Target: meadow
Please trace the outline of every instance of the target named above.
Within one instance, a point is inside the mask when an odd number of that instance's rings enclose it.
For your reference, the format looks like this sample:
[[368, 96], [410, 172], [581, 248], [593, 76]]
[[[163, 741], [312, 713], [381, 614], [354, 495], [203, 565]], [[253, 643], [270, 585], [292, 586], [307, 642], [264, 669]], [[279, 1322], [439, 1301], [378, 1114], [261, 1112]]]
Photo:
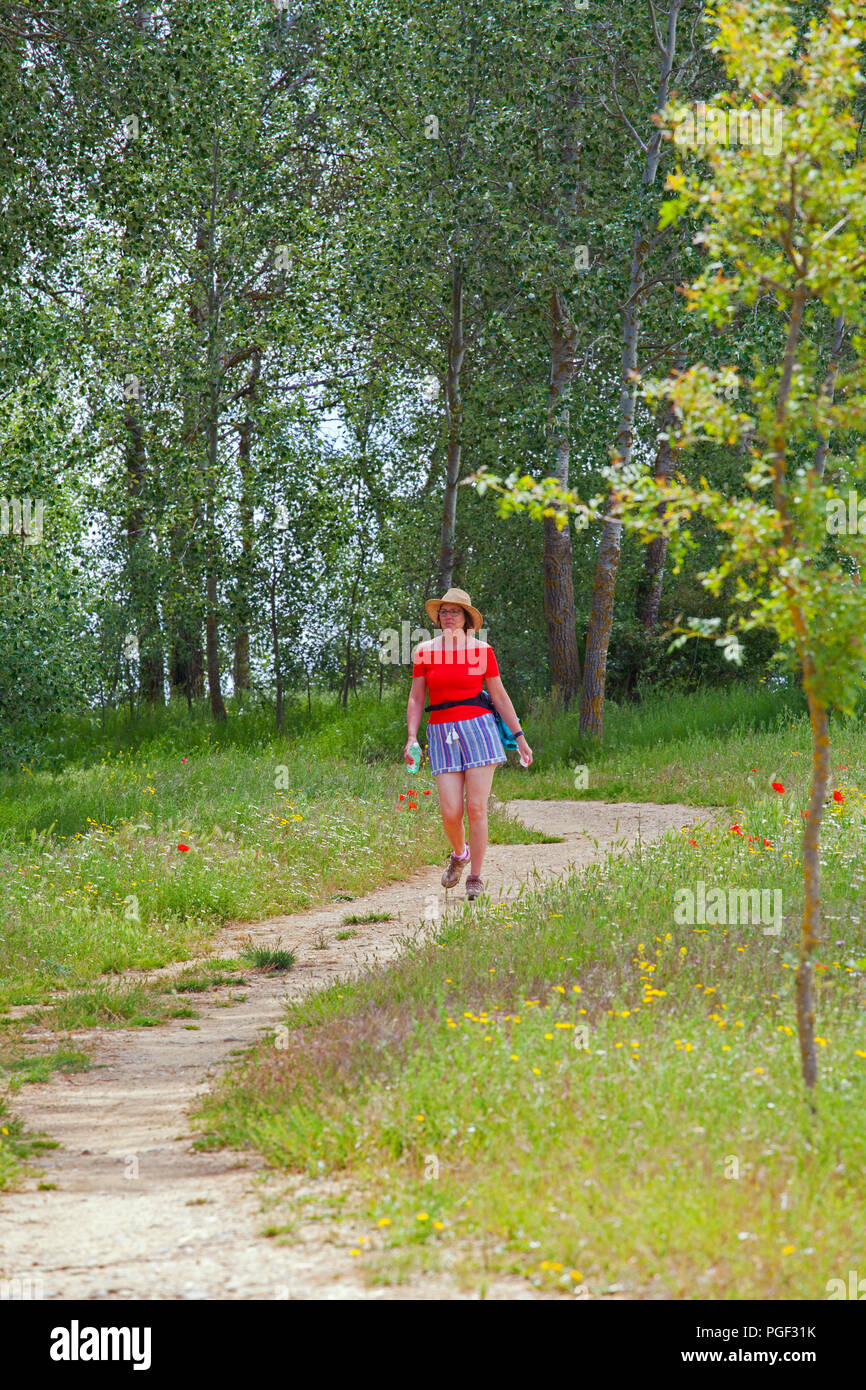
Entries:
[[[675, 801], [727, 808], [715, 828], [645, 846], [499, 909], [457, 909], [432, 939], [406, 947], [398, 962], [308, 998], [287, 1012], [288, 1047], [265, 1041], [233, 1066], [199, 1115], [201, 1146], [255, 1147], [278, 1170], [351, 1179], [350, 1213], [365, 1232], [350, 1248], [371, 1281], [399, 1281], [418, 1269], [449, 1268], [474, 1290], [501, 1271], [574, 1294], [676, 1298], [823, 1297], [826, 1281], [866, 1264], [861, 1218], [866, 1088], [866, 940], [863, 905], [866, 736], [856, 720], [834, 725], [833, 785], [822, 849], [825, 927], [818, 958], [820, 1082], [812, 1110], [801, 1088], [791, 995], [799, 924], [799, 841], [808, 775], [808, 728], [795, 696], [738, 687], [611, 709], [602, 746], [582, 747], [571, 717], [540, 705], [523, 717], [538, 762], [529, 772], [510, 767], [497, 774], [496, 795]], [[95, 1021], [158, 1025], [179, 1003], [131, 996], [120, 971], [219, 950], [219, 926], [336, 897], [350, 898], [444, 855], [428, 767], [411, 780], [399, 766], [402, 707], [386, 698], [346, 712], [316, 708], [276, 743], [255, 711], [220, 733], [172, 714], [150, 732], [66, 730], [52, 753], [55, 770], [33, 764], [5, 777], [0, 800], [0, 868], [4, 873], [1, 1064], [15, 1086], [85, 1064], [74, 1029]], [[676, 920], [676, 890], [701, 883], [781, 894], [781, 927]], [[29, 1073], [16, 1049], [12, 1004], [41, 1006], [58, 1043]], [[0, 1125], [0, 1180], [13, 1181], [27, 1140], [14, 1127], [14, 1093]], [[493, 838], [533, 839], [496, 812]]]

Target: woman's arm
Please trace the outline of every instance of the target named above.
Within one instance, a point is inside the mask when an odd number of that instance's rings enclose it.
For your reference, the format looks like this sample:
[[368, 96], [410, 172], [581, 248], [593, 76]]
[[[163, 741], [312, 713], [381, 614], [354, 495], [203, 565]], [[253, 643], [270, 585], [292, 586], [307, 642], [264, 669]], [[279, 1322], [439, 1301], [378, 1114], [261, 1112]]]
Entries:
[[414, 761], [409, 753], [410, 746], [417, 741], [417, 734], [424, 708], [426, 695], [426, 678], [422, 676], [413, 677], [407, 707], [407, 721], [408, 735], [406, 747], [404, 751], [404, 760], [410, 764]]
[[[513, 735], [520, 727], [520, 722], [500, 677], [485, 677], [486, 686], [498, 713], [500, 714], [509, 730]], [[532, 753], [523, 733], [517, 739], [517, 745], [525, 758], [528, 754], [528, 765], [532, 760]]]

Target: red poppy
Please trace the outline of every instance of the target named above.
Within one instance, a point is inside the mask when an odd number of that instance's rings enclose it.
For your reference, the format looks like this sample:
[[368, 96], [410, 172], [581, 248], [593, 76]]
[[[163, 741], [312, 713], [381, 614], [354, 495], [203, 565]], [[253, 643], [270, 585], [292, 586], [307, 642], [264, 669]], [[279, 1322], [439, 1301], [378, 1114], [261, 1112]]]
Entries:
[[837, 790], [833, 790], [833, 800], [838, 803], [842, 803], [844, 801], [844, 797], [842, 793]]
[[417, 804], [418, 803], [413, 802], [409, 802], [408, 805], [408, 809], [418, 809]]
[[766, 847], [771, 848], [773, 847], [771, 843], [767, 838], [763, 838], [763, 845]]
[[773, 790], [780, 794], [783, 794], [785, 790], [784, 785], [780, 782], [773, 781], [771, 784]]
[[757, 769], [758, 768], [754, 767], [750, 770], [753, 772], [757, 772]]
[[401, 801], [401, 802], [405, 800], [405, 798], [404, 794], [400, 794], [399, 797], [399, 801]]
[[410, 795], [414, 795], [416, 794], [414, 790], [415, 789], [408, 789], [408, 794]]
[[425, 789], [423, 794], [428, 797], [431, 793], [429, 789]]
[[732, 832], [742, 837], [744, 833], [738, 823], [734, 823], [730, 828]]
[[177, 847], [178, 851], [183, 852], [188, 851], [190, 847], [183, 843], [179, 843]]
[[689, 839], [688, 842], [691, 845], [697, 847], [698, 842], [692, 839]]

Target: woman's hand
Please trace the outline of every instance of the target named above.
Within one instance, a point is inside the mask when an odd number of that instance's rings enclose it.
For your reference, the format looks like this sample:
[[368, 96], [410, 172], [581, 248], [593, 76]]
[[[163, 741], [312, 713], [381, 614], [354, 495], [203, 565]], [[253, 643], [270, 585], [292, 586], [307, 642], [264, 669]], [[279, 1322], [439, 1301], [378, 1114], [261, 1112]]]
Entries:
[[417, 746], [417, 737], [408, 741], [404, 749], [404, 761], [408, 766], [412, 766], [415, 760], [412, 750]]
[[531, 765], [533, 758], [532, 751], [525, 737], [522, 733], [516, 740], [516, 745], [525, 766]]

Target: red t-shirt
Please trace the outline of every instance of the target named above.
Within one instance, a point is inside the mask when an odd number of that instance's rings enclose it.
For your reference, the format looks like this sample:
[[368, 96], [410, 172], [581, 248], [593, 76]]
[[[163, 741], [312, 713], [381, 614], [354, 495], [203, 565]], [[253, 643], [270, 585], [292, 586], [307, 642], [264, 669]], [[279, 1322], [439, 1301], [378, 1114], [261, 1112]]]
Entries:
[[[418, 651], [413, 666], [413, 677], [422, 676], [426, 678], [430, 704], [476, 696], [482, 692], [484, 677], [499, 677], [498, 664], [492, 647], [481, 642], [467, 648], [425, 648]], [[431, 713], [427, 719], [430, 725], [479, 717], [489, 712], [479, 705], [458, 705], [450, 709]]]

